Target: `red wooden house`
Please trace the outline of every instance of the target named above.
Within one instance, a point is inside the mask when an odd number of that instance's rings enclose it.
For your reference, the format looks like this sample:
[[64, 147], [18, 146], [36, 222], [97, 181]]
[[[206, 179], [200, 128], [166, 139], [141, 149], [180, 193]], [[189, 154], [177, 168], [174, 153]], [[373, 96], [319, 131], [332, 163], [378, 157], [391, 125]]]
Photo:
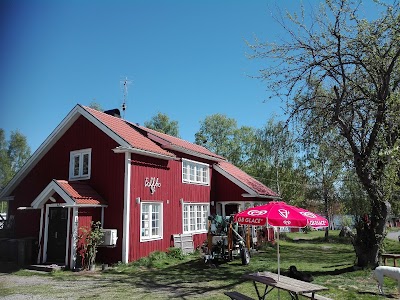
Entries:
[[77, 257], [77, 232], [80, 227], [90, 225], [91, 221], [101, 221], [103, 228], [116, 230], [118, 238], [114, 247], [102, 247], [97, 255], [103, 263], [123, 262], [127, 263], [143, 257], [156, 250], [165, 250], [172, 246], [172, 235], [191, 232], [195, 246], [201, 245], [206, 238], [207, 218], [210, 213], [228, 215], [256, 204], [278, 198], [277, 194], [221, 157], [198, 145], [129, 122], [120, 118], [115, 110], [103, 113], [77, 104], [31, 157], [19, 172], [0, 193], [0, 200], [9, 202], [8, 216], [14, 223], [14, 238], [34, 237], [37, 241], [38, 249], [34, 259], [38, 263], [60, 262], [74, 269]]

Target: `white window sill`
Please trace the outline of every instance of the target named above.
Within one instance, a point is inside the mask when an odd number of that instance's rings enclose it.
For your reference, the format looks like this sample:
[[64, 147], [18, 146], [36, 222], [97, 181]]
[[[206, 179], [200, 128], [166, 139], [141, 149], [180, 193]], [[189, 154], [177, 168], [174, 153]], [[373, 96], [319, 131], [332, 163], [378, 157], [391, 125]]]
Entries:
[[206, 230], [200, 230], [198, 231], [184, 231], [183, 234], [201, 234], [209, 232]]
[[82, 180], [86, 180], [90, 179], [90, 176], [86, 176], [84, 177], [77, 177], [69, 178], [69, 181], [75, 181]]
[[148, 242], [153, 241], [162, 240], [162, 237], [158, 237], [144, 238], [142, 237], [140, 240], [140, 242]]

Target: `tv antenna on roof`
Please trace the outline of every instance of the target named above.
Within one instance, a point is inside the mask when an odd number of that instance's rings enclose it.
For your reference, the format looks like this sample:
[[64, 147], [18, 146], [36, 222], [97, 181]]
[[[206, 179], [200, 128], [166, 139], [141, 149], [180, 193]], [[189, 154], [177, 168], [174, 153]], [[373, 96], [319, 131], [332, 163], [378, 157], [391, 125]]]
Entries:
[[122, 109], [122, 117], [124, 118], [125, 115], [125, 111], [127, 107], [126, 101], [127, 103], [128, 86], [131, 82], [126, 76], [125, 79], [120, 81], [121, 84], [123, 89], [123, 102], [121, 107]]

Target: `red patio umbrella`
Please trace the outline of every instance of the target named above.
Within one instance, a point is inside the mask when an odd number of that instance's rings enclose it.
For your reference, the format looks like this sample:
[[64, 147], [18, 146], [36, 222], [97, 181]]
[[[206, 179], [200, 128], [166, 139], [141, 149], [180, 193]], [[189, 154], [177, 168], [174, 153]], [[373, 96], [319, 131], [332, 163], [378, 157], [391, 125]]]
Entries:
[[243, 225], [252, 225], [261, 226], [268, 225], [276, 227], [287, 227], [302, 228], [308, 225], [314, 228], [328, 227], [328, 222], [326, 218], [311, 212], [305, 209], [293, 206], [281, 201], [273, 201], [263, 205], [249, 208], [235, 215], [234, 220], [236, 222]]
[[267, 204], [250, 208], [238, 213], [234, 217], [234, 221], [242, 225], [247, 225], [264, 226], [269, 225], [277, 228], [278, 236], [277, 250], [278, 260], [278, 275], [280, 275], [280, 266], [279, 243], [279, 227], [302, 228], [308, 226], [316, 228], [328, 227], [329, 224], [327, 219], [317, 214], [311, 212], [305, 209], [293, 206], [281, 201], [272, 201]]

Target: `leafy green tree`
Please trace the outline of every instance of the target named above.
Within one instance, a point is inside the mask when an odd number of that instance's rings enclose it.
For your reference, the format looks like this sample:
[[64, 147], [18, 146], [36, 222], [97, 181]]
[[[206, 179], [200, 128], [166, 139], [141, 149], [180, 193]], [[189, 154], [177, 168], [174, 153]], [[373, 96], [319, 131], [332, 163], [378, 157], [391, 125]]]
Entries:
[[254, 145], [250, 160], [244, 169], [250, 174], [257, 178], [276, 192], [285, 200], [293, 204], [301, 204], [304, 200], [304, 178], [305, 173], [300, 162], [298, 160], [298, 148], [295, 142], [293, 134], [283, 121], [276, 121], [273, 117], [269, 119], [264, 127], [256, 131], [255, 145]]
[[[2, 190], [18, 171], [22, 167], [26, 161], [30, 156], [30, 149], [27, 143], [26, 137], [17, 131], [12, 131], [9, 141], [7, 141], [5, 135], [5, 131], [0, 128], [0, 190]], [[2, 202], [0, 206], [0, 212], [7, 212], [7, 206], [6, 202]]]
[[2, 129], [0, 129], [0, 190], [5, 186], [12, 177], [11, 167], [11, 163], [8, 154], [8, 144], [5, 137], [5, 131]]
[[238, 129], [236, 120], [228, 117], [222, 114], [213, 114], [215, 115], [207, 116], [201, 123], [200, 130], [195, 135], [195, 143], [204, 147], [215, 153], [224, 157], [230, 162], [238, 167], [243, 168], [247, 165], [254, 150], [256, 129], [248, 126], [243, 126]]
[[250, 162], [251, 157], [255, 149], [256, 133], [256, 129], [248, 126], [243, 126], [235, 130], [232, 142], [232, 150], [230, 154], [229, 161], [238, 167], [244, 169]]
[[199, 123], [201, 124], [200, 129], [195, 135], [195, 143], [205, 147], [211, 151], [228, 159], [231, 155], [233, 145], [234, 147], [234, 142], [233, 142], [237, 128], [237, 123], [235, 119], [229, 118], [222, 114], [213, 114], [215, 115], [208, 116], [202, 121]]
[[179, 122], [170, 120], [170, 118], [165, 114], [159, 112], [157, 115], [153, 116], [151, 120], [149, 121], [144, 122], [144, 126], [151, 129], [155, 130], [159, 132], [167, 134], [172, 136], [179, 137], [179, 128], [178, 123]]
[[[308, 182], [311, 187], [308, 191], [308, 198], [323, 203], [323, 211], [328, 218], [331, 224], [332, 223], [333, 217], [337, 212], [338, 204], [340, 200], [340, 196], [339, 189], [342, 178], [343, 168], [343, 162], [338, 152], [333, 151], [333, 141], [326, 139], [313, 147], [313, 151], [308, 152], [307, 158], [308, 168]], [[326, 228], [325, 234], [325, 238], [327, 238], [329, 233], [329, 228]]]
[[343, 181], [340, 189], [340, 193], [341, 203], [343, 203], [343, 213], [353, 215], [355, 218], [356, 223], [361, 222], [364, 216], [366, 211], [370, 210], [370, 203], [368, 195], [360, 182], [358, 177], [352, 168], [344, 171]]
[[30, 156], [30, 148], [28, 145], [26, 137], [21, 134], [20, 132], [16, 131], [11, 132], [11, 135], [9, 141], [6, 140], [5, 135], [5, 131], [0, 128], [0, 189], [4, 188], [6, 185], [24, 164]]
[[398, 114], [394, 113], [399, 108], [400, 78], [400, 30], [399, 1], [394, 1], [392, 5], [376, 2], [376, 11], [381, 13], [380, 17], [371, 21], [362, 16], [362, 6], [347, 0], [327, 0], [325, 5], [320, 5], [320, 11], [311, 13], [311, 20], [306, 20], [304, 10], [298, 15], [288, 15], [278, 20], [289, 35], [289, 39], [275, 44], [258, 42], [250, 46], [254, 51], [254, 58], [268, 59], [269, 63], [265, 69], [261, 71], [261, 77], [267, 84], [269, 90], [279, 97], [286, 96], [288, 112], [292, 118], [303, 119], [303, 134], [307, 135], [316, 121], [322, 133], [335, 131], [338, 138], [336, 151], [341, 151], [343, 157], [351, 157], [351, 162], [361, 185], [368, 196], [370, 206], [364, 206], [365, 212], [363, 221], [356, 224], [357, 235], [353, 243], [357, 256], [359, 266], [376, 265], [378, 261], [379, 250], [383, 242], [385, 227], [390, 207], [388, 203], [394, 199], [387, 188], [386, 176], [388, 167], [397, 163], [389, 153], [398, 145], [400, 129]]

